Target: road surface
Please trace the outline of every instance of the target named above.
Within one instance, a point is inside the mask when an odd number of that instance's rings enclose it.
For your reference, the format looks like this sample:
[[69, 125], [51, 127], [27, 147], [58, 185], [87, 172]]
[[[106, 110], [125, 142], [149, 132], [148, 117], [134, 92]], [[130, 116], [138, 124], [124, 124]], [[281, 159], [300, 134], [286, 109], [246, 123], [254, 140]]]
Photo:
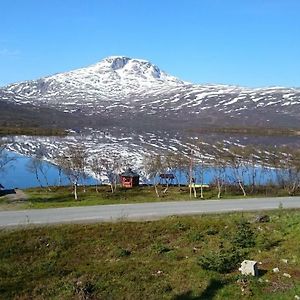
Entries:
[[151, 220], [174, 215], [192, 215], [212, 213], [218, 213], [238, 211], [254, 211], [277, 209], [280, 207], [287, 208], [300, 208], [300, 197], [280, 197], [276, 198], [259, 198], [245, 199], [223, 200], [205, 200], [189, 201], [167, 202], [162, 202], [131, 204], [106, 205], [77, 207], [27, 210], [17, 211], [4, 211], [0, 212], [0, 227], [5, 227], [29, 225], [36, 224], [40, 225], [66, 223], [110, 222], [110, 221], [133, 220]]

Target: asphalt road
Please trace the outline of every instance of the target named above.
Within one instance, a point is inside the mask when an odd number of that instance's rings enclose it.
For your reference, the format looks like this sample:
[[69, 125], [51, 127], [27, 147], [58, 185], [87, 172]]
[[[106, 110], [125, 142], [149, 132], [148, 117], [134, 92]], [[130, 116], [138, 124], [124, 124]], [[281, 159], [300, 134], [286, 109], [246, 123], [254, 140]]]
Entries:
[[35, 224], [44, 225], [48, 224], [71, 223], [105, 222], [127, 220], [151, 220], [174, 215], [192, 215], [212, 213], [219, 213], [237, 211], [254, 211], [277, 209], [280, 207], [287, 208], [300, 208], [300, 197], [279, 197], [277, 198], [259, 198], [245, 199], [223, 200], [207, 200], [189, 201], [167, 202], [146, 203], [134, 204], [107, 205], [46, 209], [42, 209], [15, 211], [4, 211], [0, 212], [0, 227], [22, 226]]

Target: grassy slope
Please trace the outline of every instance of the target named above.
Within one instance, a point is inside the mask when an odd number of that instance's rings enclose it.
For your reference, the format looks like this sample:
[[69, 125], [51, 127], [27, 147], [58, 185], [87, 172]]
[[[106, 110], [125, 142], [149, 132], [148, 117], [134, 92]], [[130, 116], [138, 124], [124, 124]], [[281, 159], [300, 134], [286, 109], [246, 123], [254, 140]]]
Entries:
[[[0, 198], [0, 210], [17, 209], [40, 208], [66, 207], [75, 206], [100, 205], [106, 204], [135, 203], [147, 202], [166, 201], [180, 201], [189, 200], [189, 187], [170, 187], [166, 194], [161, 194], [160, 198], [156, 197], [153, 187], [139, 187], [132, 189], [125, 189], [119, 188], [116, 192], [112, 194], [108, 186], [101, 186], [99, 189], [99, 193], [96, 193], [94, 187], [87, 187], [85, 194], [82, 187], [79, 188], [79, 201], [74, 201], [72, 194], [72, 189], [69, 187], [54, 187], [50, 192], [45, 188], [37, 188], [25, 190], [25, 192], [28, 196], [28, 200], [21, 202], [13, 202], [4, 197]], [[250, 197], [281, 196], [288, 196], [288, 194], [281, 190], [274, 190], [269, 188], [265, 188], [260, 191], [249, 196]], [[235, 190], [228, 190], [226, 194], [223, 194], [223, 199], [230, 198], [243, 198], [239, 189]], [[204, 199], [217, 199], [217, 190], [213, 189], [204, 189]], [[198, 197], [191, 200], [200, 200], [200, 192], [198, 188]], [[159, 187], [162, 192], [165, 187]]]
[[[242, 296], [241, 285], [236, 281], [239, 277], [238, 271], [222, 274], [202, 269], [197, 263], [199, 256], [217, 249], [220, 241], [227, 243], [236, 232], [235, 221], [242, 217], [237, 214], [196, 217], [177, 217], [151, 222], [136, 223], [124, 222], [110, 224], [76, 225], [19, 229], [0, 232], [0, 299], [7, 299], [139, 299], [237, 299]], [[245, 284], [245, 299], [293, 299], [296, 294], [300, 295], [300, 216], [299, 211], [278, 211], [271, 214], [271, 223], [252, 223], [251, 226], [256, 235], [257, 245], [249, 249], [248, 258], [263, 262], [259, 267], [261, 271], [260, 280], [251, 278]], [[253, 220], [254, 214], [243, 214], [246, 219]], [[274, 267], [279, 267], [280, 273], [271, 272]], [[284, 277], [283, 273], [291, 274], [291, 278]], [[281, 259], [287, 259], [288, 263], [282, 262]]]

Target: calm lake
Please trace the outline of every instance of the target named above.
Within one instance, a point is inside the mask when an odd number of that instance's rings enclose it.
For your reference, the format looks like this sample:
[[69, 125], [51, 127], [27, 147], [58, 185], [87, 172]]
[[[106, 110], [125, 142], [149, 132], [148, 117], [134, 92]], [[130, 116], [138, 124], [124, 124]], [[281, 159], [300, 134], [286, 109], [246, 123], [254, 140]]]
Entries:
[[[0, 173], [0, 183], [6, 188], [21, 188], [38, 187], [40, 184], [35, 175], [35, 174], [29, 171], [27, 166], [30, 161], [30, 158], [25, 156], [20, 155], [13, 152], [9, 152], [9, 155], [15, 159], [11, 164], [6, 167], [5, 171]], [[55, 165], [45, 162], [44, 163], [47, 171], [46, 174], [49, 185], [57, 185], [59, 182], [59, 172]], [[275, 171], [269, 169], [267, 173], [263, 168], [257, 167], [256, 170], [256, 178], [261, 184], [275, 180]], [[207, 184], [211, 183], [215, 178], [216, 172], [213, 166], [205, 169], [203, 182]], [[183, 172], [174, 172], [179, 181], [183, 184], [187, 183], [187, 174]], [[96, 183], [95, 178], [89, 177], [83, 182], [88, 185]], [[227, 178], [233, 178], [233, 173], [232, 169], [228, 168], [225, 171]], [[197, 168], [194, 176], [196, 179], [196, 183], [200, 183], [200, 176], [199, 168]], [[70, 184], [68, 178], [63, 174], [61, 184], [66, 185]], [[40, 173], [39, 175], [40, 181], [45, 187], [46, 181]], [[244, 177], [246, 183], [251, 182], [251, 178]], [[173, 183], [176, 184], [178, 180], [174, 180]]]
[[[36, 187], [41, 186], [37, 179], [34, 173], [30, 172], [27, 167], [28, 163], [30, 162], [30, 158], [25, 156], [20, 155], [9, 151], [9, 155], [15, 159], [15, 160], [6, 167], [4, 171], [0, 173], [0, 182], [4, 187], [8, 189], [15, 188], [23, 188]], [[59, 180], [59, 174], [58, 170], [55, 165], [53, 165], [47, 162], [44, 162], [47, 171], [46, 175], [48, 181], [50, 185], [54, 185], [58, 184]], [[62, 177], [62, 184], [65, 185], [69, 184], [69, 181], [64, 174]], [[95, 180], [93, 178], [89, 178], [84, 182], [87, 184], [94, 184]], [[40, 179], [42, 184], [46, 186], [46, 179], [42, 178], [42, 174], [39, 174]]]

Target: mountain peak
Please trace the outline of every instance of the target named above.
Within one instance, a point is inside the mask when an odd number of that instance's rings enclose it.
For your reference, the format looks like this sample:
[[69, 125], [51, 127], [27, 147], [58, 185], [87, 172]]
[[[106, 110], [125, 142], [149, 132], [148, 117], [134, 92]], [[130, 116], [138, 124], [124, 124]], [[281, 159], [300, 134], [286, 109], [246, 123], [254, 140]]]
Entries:
[[97, 66], [101, 66], [106, 67], [104, 66], [111, 68], [112, 70], [116, 70], [121, 69], [126, 67], [129, 68], [133, 68], [135, 69], [144, 67], [151, 68], [151, 67], [156, 70], [158, 71], [159, 69], [157, 66], [146, 60], [142, 59], [132, 58], [124, 56], [108, 56], [100, 61], [100, 62], [95, 65]]
[[159, 67], [146, 60], [142, 59], [132, 58], [124, 56], [109, 56], [94, 65], [87, 68], [92, 70], [97, 73], [108, 74], [112, 74], [110, 76], [116, 79], [117, 78], [125, 80], [138, 80], [140, 84], [144, 81], [144, 83], [157, 82], [169, 84], [184, 84], [184, 82], [174, 77], [169, 75], [163, 71], [161, 71]]
[[110, 56], [103, 59], [103, 60], [98, 63], [99, 64], [105, 64], [109, 65], [111, 69], [115, 70], [123, 68], [128, 62], [128, 61], [132, 60], [131, 58], [123, 56]]

